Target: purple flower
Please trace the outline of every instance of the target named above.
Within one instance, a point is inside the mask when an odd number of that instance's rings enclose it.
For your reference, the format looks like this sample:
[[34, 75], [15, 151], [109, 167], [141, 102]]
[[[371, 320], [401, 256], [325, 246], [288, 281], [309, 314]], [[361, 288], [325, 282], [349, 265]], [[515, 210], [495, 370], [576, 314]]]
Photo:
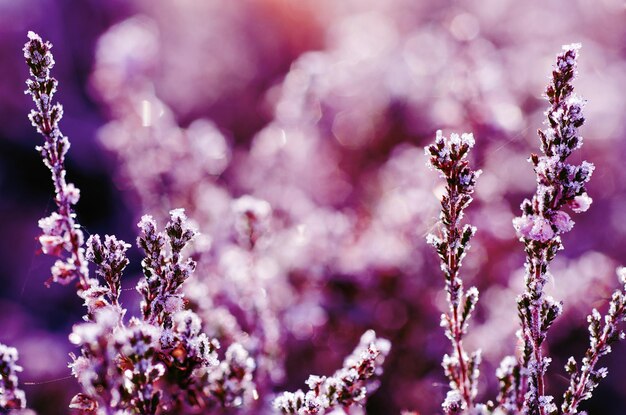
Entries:
[[552, 224], [556, 229], [558, 234], [565, 233], [569, 231], [573, 228], [574, 224], [570, 217], [566, 212], [558, 211], [553, 213], [550, 219]]
[[532, 216], [527, 216], [515, 218], [513, 222], [519, 237], [525, 239], [534, 240], [545, 243], [553, 239], [556, 234], [552, 228], [552, 224], [549, 220], [537, 215], [530, 215]]
[[586, 212], [591, 205], [593, 200], [585, 193], [582, 194], [577, 196], [568, 202], [568, 204], [574, 212], [579, 213]]

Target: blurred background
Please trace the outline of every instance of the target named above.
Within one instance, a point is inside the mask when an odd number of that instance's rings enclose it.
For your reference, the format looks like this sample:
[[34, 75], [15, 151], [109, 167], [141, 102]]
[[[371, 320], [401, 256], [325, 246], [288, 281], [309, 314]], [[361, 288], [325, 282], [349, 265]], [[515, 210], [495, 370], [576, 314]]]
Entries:
[[[62, 414], [78, 388], [66, 365], [73, 350], [66, 337], [84, 311], [71, 287], [44, 287], [52, 260], [39, 254], [37, 220], [54, 210], [49, 173], [33, 148], [40, 140], [26, 117], [33, 103], [23, 93], [27, 71], [21, 51], [29, 29], [52, 42], [60, 88], [56, 97], [66, 108], [61, 130], [70, 137], [69, 177], [82, 191], [76, 213], [86, 233], [113, 233], [131, 243], [136, 238], [135, 223], [144, 212], [163, 220], [171, 208], [184, 207], [204, 235], [195, 246], [199, 266], [188, 296], [203, 317], [206, 331], [219, 337], [230, 330], [248, 332], [247, 304], [263, 304], [263, 330], [274, 333], [261, 386], [267, 400], [279, 390], [301, 388], [309, 373], [329, 374], [337, 369], [368, 327], [393, 343], [379, 390], [368, 401], [369, 414], [394, 414], [406, 409], [435, 415], [447, 390], [440, 361], [449, 348], [438, 322], [445, 303], [436, 255], [423, 241], [437, 221], [439, 178], [426, 168], [422, 147], [434, 139], [435, 132], [473, 132], [477, 142], [472, 162], [483, 171], [467, 220], [479, 229], [463, 268], [466, 285], [478, 286], [482, 294], [466, 345], [484, 350], [479, 397], [494, 400], [498, 384], [493, 373], [504, 356], [515, 353], [517, 321], [514, 297], [522, 290], [524, 254], [510, 223], [524, 198], [533, 194], [535, 185], [528, 155], [539, 150], [536, 130], [541, 127], [546, 104], [542, 96], [554, 59], [563, 44], [582, 42], [576, 92], [587, 100], [583, 148], [572, 156], [572, 164], [587, 160], [597, 164], [588, 192], [594, 200], [591, 210], [573, 218], [578, 224], [564, 239], [565, 249], [553, 263], [551, 293], [565, 302], [565, 312], [552, 329], [547, 345], [553, 357], [547, 388], [559, 400], [568, 383], [563, 366], [570, 354], [581, 358], [587, 343], [585, 315], [594, 307], [604, 310], [617, 281], [614, 268], [626, 261], [626, 7], [622, 0], [526, 2], [507, 0], [433, 1], [388, 0], [98, 1], [40, 0], [0, 0], [0, 341], [19, 348], [22, 379], [29, 403], [40, 414]], [[271, 230], [256, 254], [255, 276], [264, 298], [246, 288], [250, 270], [242, 269], [231, 202], [246, 193], [272, 204]], [[619, 344], [604, 362], [610, 374], [583, 408], [594, 414], [626, 414], [626, 344]], [[135, 247], [123, 286], [128, 315], [137, 314], [138, 297], [133, 288], [140, 274], [140, 254]]]

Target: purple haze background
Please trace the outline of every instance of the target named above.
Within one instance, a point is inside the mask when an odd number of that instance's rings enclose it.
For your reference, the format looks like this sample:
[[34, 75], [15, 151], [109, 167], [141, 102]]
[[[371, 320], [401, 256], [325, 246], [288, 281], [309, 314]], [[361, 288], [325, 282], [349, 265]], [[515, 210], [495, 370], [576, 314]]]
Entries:
[[[549, 391], [559, 398], [567, 383], [562, 366], [569, 355], [582, 356], [587, 341], [585, 317], [592, 307], [603, 307], [616, 281], [613, 268], [626, 262], [626, 99], [626, 12], [620, 0], [550, 2], [542, 5], [505, 0], [417, 2], [407, 0], [301, 1], [278, 0], [193, 2], [0, 0], [0, 103], [0, 279], [0, 341], [19, 348], [28, 403], [41, 414], [61, 414], [78, 387], [67, 367], [71, 326], [82, 316], [81, 304], [71, 289], [59, 286], [45, 289], [51, 259], [37, 254], [37, 220], [52, 210], [52, 189], [48, 175], [33, 147], [40, 142], [26, 117], [32, 103], [23, 93], [27, 71], [20, 51], [30, 29], [53, 42], [60, 101], [66, 109], [61, 128], [70, 138], [69, 175], [83, 193], [76, 212], [87, 233], [112, 233], [134, 242], [138, 217], [147, 212], [162, 220], [171, 208], [183, 207], [207, 237], [211, 252], [201, 257], [191, 294], [209, 324], [220, 325], [212, 310], [218, 306], [230, 310], [250, 295], [237, 271], [237, 253], [232, 246], [232, 199], [247, 193], [269, 201], [274, 210], [272, 238], [262, 254], [269, 314], [280, 331], [278, 364], [287, 374], [267, 380], [268, 391], [301, 387], [309, 373], [327, 374], [338, 368], [366, 329], [372, 328], [393, 342], [380, 389], [370, 398], [367, 413], [397, 413], [402, 409], [436, 414], [446, 392], [440, 361], [448, 346], [437, 323], [445, 301], [436, 256], [423, 240], [436, 221], [438, 178], [426, 168], [422, 147], [433, 140], [435, 131], [473, 132], [477, 142], [473, 163], [484, 171], [467, 220], [479, 228], [463, 270], [466, 285], [477, 284], [482, 296], [466, 342], [485, 351], [479, 396], [493, 398], [496, 385], [493, 373], [502, 357], [514, 351], [517, 324], [514, 297], [522, 288], [523, 251], [510, 223], [523, 199], [534, 192], [534, 177], [527, 156], [539, 150], [536, 131], [541, 125], [546, 104], [541, 97], [554, 57], [563, 43], [582, 42], [577, 93], [588, 100], [581, 157], [597, 165], [588, 190], [595, 202], [564, 240], [565, 248], [553, 265], [553, 295], [565, 302], [565, 312], [553, 328], [547, 344], [554, 359], [548, 372]], [[626, 413], [626, 346], [621, 343], [604, 362], [610, 374], [583, 409], [606, 415]], [[139, 300], [132, 289], [140, 273], [138, 249], [133, 248], [125, 289], [125, 304], [132, 315]]]

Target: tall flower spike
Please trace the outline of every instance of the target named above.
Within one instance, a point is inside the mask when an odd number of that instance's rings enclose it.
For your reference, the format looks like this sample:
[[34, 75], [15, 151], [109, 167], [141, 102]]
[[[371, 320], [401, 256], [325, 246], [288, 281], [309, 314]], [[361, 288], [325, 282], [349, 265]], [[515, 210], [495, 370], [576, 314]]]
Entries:
[[542, 353], [542, 346], [550, 326], [561, 313], [561, 304], [544, 295], [544, 287], [549, 278], [548, 266], [562, 246], [560, 235], [571, 230], [574, 224], [569, 215], [561, 209], [568, 205], [575, 213], [587, 210], [591, 201], [586, 192], [585, 185], [590, 179], [594, 169], [592, 163], [584, 162], [579, 165], [569, 165], [566, 161], [573, 151], [581, 147], [583, 138], [577, 132], [584, 122], [582, 111], [584, 101], [573, 93], [573, 82], [576, 72], [576, 63], [580, 44], [563, 46], [563, 52], [558, 55], [552, 73], [551, 81], [546, 90], [546, 97], [550, 105], [546, 112], [547, 128], [538, 131], [543, 155], [532, 154], [530, 159], [537, 177], [537, 191], [531, 200], [526, 200], [521, 204], [522, 215], [514, 219], [513, 223], [520, 241], [525, 244], [526, 260], [525, 291], [518, 299], [518, 309], [522, 328], [520, 334], [524, 349], [519, 363], [523, 373], [529, 376], [520, 383], [527, 390], [520, 410], [531, 415], [543, 415], [555, 413], [557, 409], [550, 396], [546, 396], [544, 377], [549, 361]]
[[121, 289], [121, 279], [122, 273], [129, 262], [126, 256], [126, 252], [130, 245], [121, 240], [118, 240], [115, 236], [105, 235], [104, 244], [101, 240], [100, 236], [96, 234], [89, 237], [87, 241], [86, 259], [97, 266], [96, 274], [102, 278], [107, 285], [108, 290], [107, 295], [111, 304], [117, 305]]
[[60, 132], [59, 125], [63, 112], [63, 107], [58, 103], [52, 104], [58, 81], [49, 74], [55, 63], [51, 51], [52, 45], [48, 42], [44, 42], [36, 33], [28, 32], [29, 40], [23, 48], [24, 56], [32, 78], [26, 81], [27, 87], [25, 93], [31, 95], [36, 107], [29, 115], [32, 124], [44, 139], [43, 145], [36, 147], [41, 155], [45, 165], [50, 169], [54, 186], [57, 211], [39, 221], [39, 225], [43, 232], [39, 239], [44, 253], [62, 257], [52, 267], [52, 275], [47, 283], [56, 282], [66, 285], [77, 278], [80, 290], [87, 290], [91, 284], [85, 259], [83, 246], [84, 238], [79, 226], [76, 222], [72, 206], [78, 202], [80, 195], [79, 189], [71, 183], [66, 183], [65, 156], [70, 146], [69, 139]]
[[478, 291], [474, 286], [465, 291], [459, 273], [463, 258], [470, 246], [469, 242], [477, 228], [467, 224], [461, 227], [460, 223], [463, 217], [465, 208], [471, 203], [476, 180], [482, 171], [472, 171], [466, 158], [474, 143], [473, 134], [451, 134], [449, 138], [443, 136], [442, 131], [437, 131], [435, 143], [425, 148], [425, 153], [429, 157], [428, 164], [439, 172], [446, 181], [446, 190], [441, 201], [440, 226], [439, 235], [429, 234], [426, 241], [435, 248], [441, 261], [441, 268], [444, 274], [448, 306], [447, 312], [442, 315], [441, 324], [445, 331], [445, 335], [451, 342], [453, 354], [444, 356], [443, 365], [451, 390], [442, 406], [447, 415], [471, 409], [477, 392], [478, 365], [480, 361], [480, 350], [468, 356], [463, 347], [462, 340], [467, 330], [469, 318], [478, 300]]
[[[181, 250], [193, 239], [197, 232], [194, 228], [189, 225], [183, 209], [175, 209], [170, 212], [170, 220], [165, 227], [165, 232], [158, 232], [154, 219], [148, 215], [144, 215], [138, 225], [140, 229], [140, 235], [137, 240], [138, 246], [144, 250], [146, 257], [142, 262], [145, 278], [138, 283], [137, 290], [143, 297], [141, 305], [144, 319], [152, 323], [164, 324], [175, 313], [183, 309], [183, 301], [182, 284], [195, 270], [196, 262], [189, 258], [184, 261], [181, 257]], [[170, 248], [169, 254], [164, 247], [167, 241]]]

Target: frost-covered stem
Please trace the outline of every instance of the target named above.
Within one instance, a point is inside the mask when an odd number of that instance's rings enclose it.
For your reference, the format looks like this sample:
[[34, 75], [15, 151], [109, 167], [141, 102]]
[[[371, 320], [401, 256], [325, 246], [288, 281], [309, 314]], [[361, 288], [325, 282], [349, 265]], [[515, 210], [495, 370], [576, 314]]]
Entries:
[[[455, 349], [456, 354], [459, 360], [461, 392], [469, 410], [472, 406], [472, 398], [469, 383], [469, 377], [467, 371], [466, 359], [465, 358], [466, 354], [463, 349], [462, 340], [463, 335], [459, 315], [459, 305], [458, 301], [456, 304], [451, 304], [452, 308], [452, 326], [453, 336], [452, 345]], [[448, 264], [450, 271], [450, 285], [453, 286], [457, 285], [462, 287], [462, 281], [459, 276], [459, 266], [457, 263], [455, 252], [448, 252]], [[458, 220], [455, 209], [451, 209], [451, 222], [446, 226], [448, 235], [448, 245], [452, 247], [459, 238]], [[454, 185], [449, 188], [449, 192], [451, 204], [455, 204], [459, 196], [458, 191]]]
[[[468, 153], [475, 143], [472, 134], [464, 134], [460, 137], [453, 133], [448, 140], [438, 131], [435, 143], [425, 148], [426, 154], [429, 158], [429, 165], [438, 170], [446, 181], [446, 191], [441, 201], [441, 236], [427, 235], [428, 243], [434, 246], [440, 258], [446, 282], [445, 286], [449, 308], [447, 313], [442, 316], [442, 325], [445, 329], [445, 334], [450, 340], [455, 356], [451, 358], [445, 355], [443, 364], [452, 389], [444, 405], [444, 410], [449, 413], [463, 408], [468, 409], [472, 408], [476, 390], [477, 367], [480, 354], [474, 354], [470, 357], [464, 350], [462, 340], [467, 328], [467, 321], [478, 299], [478, 291], [473, 287], [465, 292], [463, 288], [463, 282], [459, 274], [463, 259], [469, 246], [469, 241], [476, 231], [471, 225], [460, 226], [464, 210], [471, 202], [475, 183], [480, 171], [472, 171], [466, 158]], [[459, 395], [463, 402], [456, 402]]]
[[[537, 393], [536, 391], [536, 396], [541, 397], [545, 395], [545, 389], [543, 375], [544, 375], [543, 360], [541, 344], [542, 341], [541, 336], [541, 330], [540, 307], [535, 305], [530, 309], [532, 310], [531, 329], [533, 345], [533, 355], [535, 364], [543, 366], [541, 367], [531, 373], [532, 381], [536, 383]], [[539, 281], [542, 277], [541, 272], [539, 267], [536, 267], [535, 281]], [[539, 408], [539, 412], [541, 415], [545, 415], [544, 407], [540, 405]], [[540, 296], [541, 292], [536, 294]]]
[[[574, 224], [569, 215], [561, 209], [567, 205], [575, 212], [584, 212], [592, 202], [586, 192], [585, 185], [590, 179], [594, 169], [592, 164], [583, 161], [581, 165], [571, 165], [565, 162], [573, 151], [582, 146], [582, 137], [578, 135], [578, 129], [585, 122], [582, 114], [583, 100], [574, 94], [572, 82], [576, 72], [576, 61], [580, 45], [563, 46], [563, 52], [558, 55], [552, 74], [552, 81], [546, 89], [546, 96], [550, 104], [547, 110], [547, 129], [538, 131], [543, 155], [532, 154], [529, 161], [533, 164], [537, 179], [537, 191], [531, 200], [526, 200], [521, 204], [522, 216], [514, 219], [513, 223], [519, 238], [525, 244], [526, 260], [525, 292], [518, 298], [518, 309], [522, 327], [521, 337], [524, 343], [524, 356], [519, 363], [523, 372], [528, 372], [528, 391], [525, 395], [523, 412], [532, 415], [554, 414], [558, 411], [550, 396], [545, 396], [544, 376], [550, 360], [543, 356], [542, 347], [550, 327], [562, 311], [562, 305], [544, 294], [544, 287], [549, 278], [549, 265], [558, 251], [563, 248], [560, 235], [571, 230]], [[532, 350], [528, 359], [526, 353], [529, 346]]]
[[615, 291], [612, 296], [608, 312], [604, 317], [604, 324], [601, 328], [602, 317], [596, 309], [588, 316], [590, 341], [590, 345], [582, 361], [582, 367], [578, 368], [576, 360], [571, 356], [565, 367], [570, 377], [570, 385], [564, 396], [564, 401], [561, 408], [564, 415], [578, 414], [577, 406], [583, 401], [590, 398], [594, 389], [602, 378], [606, 377], [608, 372], [606, 368], [595, 369], [599, 358], [611, 352], [611, 344], [624, 339], [624, 332], [619, 329], [618, 324], [626, 320], [626, 268], [618, 268], [618, 276], [623, 287]]
[[388, 340], [377, 338], [374, 331], [370, 330], [363, 334], [358, 345], [352, 354], [344, 360], [343, 368], [337, 371], [331, 377], [311, 375], [306, 383], [309, 387], [309, 391], [283, 392], [273, 402], [274, 408], [285, 414], [312, 415], [323, 413], [329, 413], [333, 409], [343, 408], [347, 413], [352, 405], [364, 405], [368, 394], [378, 387], [376, 378], [382, 374], [382, 365], [390, 350], [390, 344]]
[[53, 282], [68, 283], [77, 277], [79, 290], [87, 290], [91, 284], [84, 256], [83, 236], [76, 221], [72, 206], [79, 201], [79, 191], [72, 183], [66, 183], [65, 156], [70, 146], [68, 139], [60, 132], [59, 123], [63, 114], [63, 108], [59, 103], [51, 104], [59, 82], [49, 74], [55, 62], [50, 51], [52, 45], [48, 42], [44, 42], [36, 33], [28, 32], [29, 41], [23, 47], [24, 54], [32, 79], [28, 79], [26, 93], [32, 96], [37, 108], [28, 115], [32, 124], [44, 138], [44, 144], [36, 147], [51, 172], [55, 193], [55, 201], [58, 211], [39, 222], [44, 233], [40, 238], [43, 252], [60, 256], [62, 251], [67, 251], [70, 257], [63, 261], [57, 261], [52, 270], [52, 276], [48, 283]]
[[[522, 362], [517, 364], [519, 368], [527, 368], [532, 354], [532, 347], [529, 343], [528, 339], [524, 337], [528, 328], [526, 320], [521, 317], [522, 327], [519, 335], [523, 343], [522, 350]], [[518, 386], [516, 393], [516, 401], [517, 409], [521, 411], [524, 406], [525, 398], [528, 387], [528, 370], [520, 370], [520, 381], [517, 386]]]
[[[584, 395], [588, 388], [589, 377], [591, 374], [600, 357], [599, 350], [588, 349], [585, 356], [587, 357], [589, 370], [586, 370], [581, 373], [578, 381], [574, 387], [570, 385], [570, 389], [573, 389], [571, 401], [563, 405], [563, 413], [566, 415], [577, 412], [578, 404], [585, 399]], [[607, 343], [607, 339], [603, 337], [598, 344], [599, 348], [605, 347]]]

